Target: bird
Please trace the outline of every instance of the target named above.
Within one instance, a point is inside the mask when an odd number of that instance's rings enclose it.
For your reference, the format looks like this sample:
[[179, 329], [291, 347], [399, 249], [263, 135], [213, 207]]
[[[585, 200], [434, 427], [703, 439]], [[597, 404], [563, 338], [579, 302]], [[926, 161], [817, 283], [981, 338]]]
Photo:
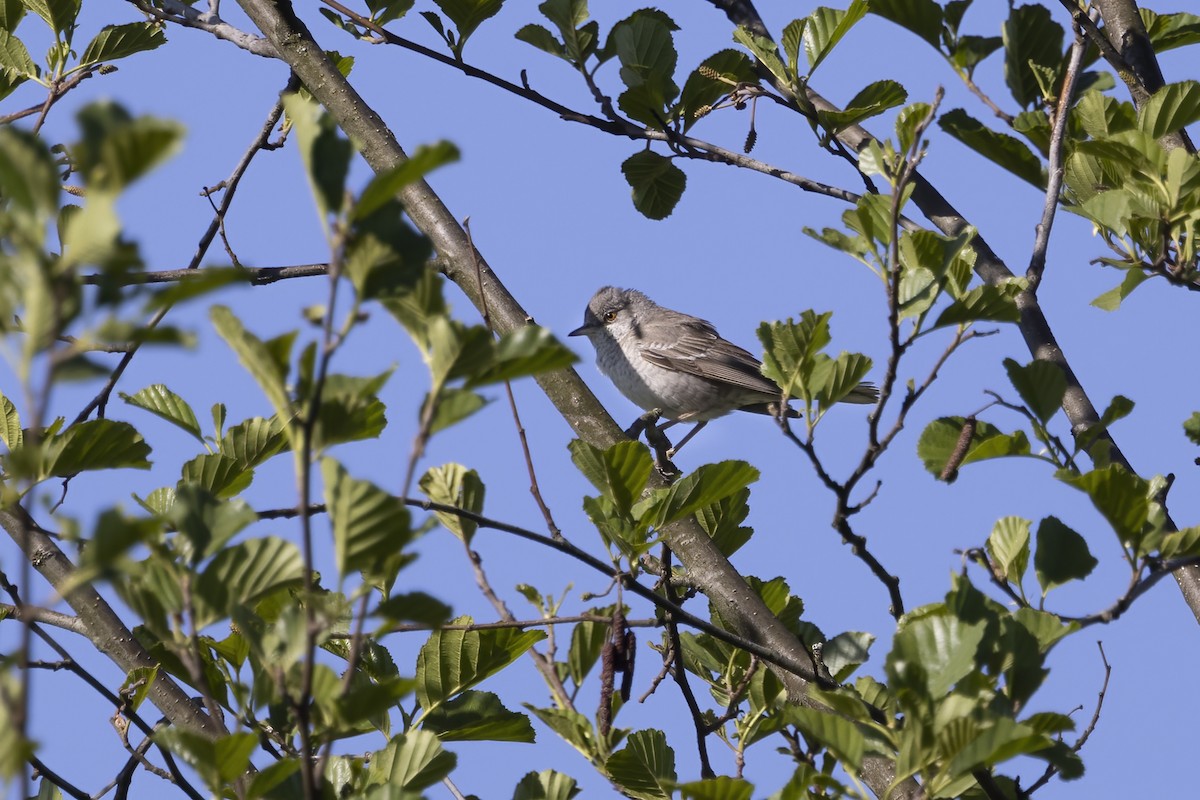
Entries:
[[[660, 432], [680, 422], [697, 423], [676, 446], [666, 449], [666, 459], [670, 459], [710, 421], [737, 410], [778, 416], [782, 389], [762, 374], [762, 363], [748, 351], [724, 339], [709, 321], [660, 306], [638, 290], [605, 286], [596, 292], [585, 309], [583, 324], [567, 335], [588, 337], [595, 349], [597, 365], [625, 397], [645, 411], [669, 420], [657, 428]], [[872, 384], [864, 383], [853, 389], [843, 402], [874, 403], [879, 393]], [[789, 407], [785, 413], [790, 417], [799, 417], [799, 413]], [[631, 436], [641, 430], [635, 423]]]

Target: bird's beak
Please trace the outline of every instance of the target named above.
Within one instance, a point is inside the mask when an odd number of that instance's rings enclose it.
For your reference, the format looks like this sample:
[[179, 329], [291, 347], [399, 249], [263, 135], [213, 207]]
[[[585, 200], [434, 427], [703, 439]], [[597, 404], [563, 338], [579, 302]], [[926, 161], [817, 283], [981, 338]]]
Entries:
[[571, 337], [575, 336], [586, 335], [594, 327], [587, 324], [585, 324], [568, 333], [570, 334], [567, 335]]

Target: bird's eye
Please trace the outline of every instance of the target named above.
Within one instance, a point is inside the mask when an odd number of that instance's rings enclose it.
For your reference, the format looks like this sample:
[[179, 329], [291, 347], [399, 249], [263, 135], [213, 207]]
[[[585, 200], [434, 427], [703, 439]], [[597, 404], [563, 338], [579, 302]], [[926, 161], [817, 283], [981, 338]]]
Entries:
[[610, 323], [616, 320], [617, 316], [617, 311], [608, 311], [603, 315], [605, 322]]

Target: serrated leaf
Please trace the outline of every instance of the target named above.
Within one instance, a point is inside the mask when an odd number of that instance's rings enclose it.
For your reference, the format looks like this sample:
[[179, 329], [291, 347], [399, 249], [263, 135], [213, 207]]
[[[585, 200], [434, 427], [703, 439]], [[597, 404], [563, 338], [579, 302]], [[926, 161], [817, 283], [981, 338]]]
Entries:
[[839, 111], [817, 110], [818, 120], [831, 133], [835, 133], [904, 103], [907, 99], [907, 93], [901, 84], [892, 80], [880, 80], [867, 85], [846, 104], [845, 108]]
[[788, 717], [808, 736], [824, 745], [852, 770], [857, 771], [861, 765], [866, 743], [864, 735], [855, 724], [841, 717], [811, 708], [797, 707], [788, 710]]
[[1063, 27], [1051, 17], [1049, 9], [1042, 5], [1029, 4], [1012, 8], [1002, 28], [1005, 51], [1004, 75], [1013, 97], [1020, 106], [1027, 107], [1041, 99], [1041, 92], [1031, 64], [1057, 72], [1062, 62], [1063, 46]]
[[[961, 417], [943, 417], [931, 422], [922, 433], [918, 442], [917, 451], [927, 470], [936, 476], [940, 476], [958, 444], [965, 420]], [[975, 422], [975, 430], [960, 465], [997, 457], [1030, 454], [1029, 440], [1021, 430], [1007, 435], [991, 424], [981, 420]]]
[[1005, 359], [1004, 364], [1010, 380], [1031, 412], [1044, 424], [1060, 409], [1067, 386], [1065, 374], [1058, 365], [1047, 361], [1035, 360], [1024, 366], [1012, 359]]
[[120, 393], [121, 398], [129, 404], [146, 410], [184, 430], [202, 442], [203, 438], [198, 420], [190, 406], [186, 401], [163, 384], [154, 384], [141, 390], [132, 396], [125, 393]]
[[368, 785], [379, 785], [419, 791], [443, 780], [455, 767], [457, 759], [454, 754], [443, 749], [437, 737], [431, 731], [413, 730], [393, 738], [385, 748], [373, 754], [368, 772]]
[[298, 585], [303, 581], [304, 565], [299, 549], [292, 543], [276, 537], [263, 537], [240, 542], [219, 551], [205, 568], [196, 582], [196, 628], [202, 628], [231, 613], [236, 607], [244, 607], [278, 589]]
[[200, 775], [211, 790], [217, 791], [233, 782], [245, 773], [250, 764], [250, 757], [258, 746], [258, 735], [250, 732], [233, 733], [213, 739], [198, 733], [179, 728], [163, 728], [155, 731], [152, 737], [157, 743], [164, 745], [179, 756]]
[[793, 80], [794, 76], [789, 75], [785, 66], [779, 58], [776, 45], [770, 38], [758, 34], [744, 26], [740, 26], [733, 31], [733, 39], [747, 48], [764, 67], [781, 82], [787, 84]]
[[672, 33], [677, 27], [664, 13], [643, 9], [618, 22], [611, 30], [610, 43], [621, 64], [620, 76], [627, 88], [618, 99], [618, 105], [630, 117], [651, 127], [661, 128], [667, 114], [667, 108], [678, 95], [679, 91], [672, 79], [677, 65], [677, 56]]
[[71, 31], [79, 15], [82, 0], [23, 0], [25, 6], [44, 20], [55, 33], [67, 35]]
[[986, 543], [986, 549], [991, 559], [1008, 582], [1020, 586], [1029, 561], [1030, 549], [1030, 521], [1016, 516], [1008, 516], [997, 521]]
[[485, 406], [490, 400], [475, 392], [465, 389], [451, 387], [443, 389], [439, 396], [433, 420], [429, 429], [431, 435], [448, 428], [467, 418]]
[[1048, 516], [1040, 522], [1037, 532], [1037, 544], [1034, 561], [1037, 578], [1044, 598], [1051, 589], [1076, 579], [1083, 579], [1092, 572], [1098, 562], [1091, 554], [1085, 538], [1053, 516]]
[[[605, 643], [609, 640], [611, 633], [611, 624], [593, 621], [584, 621], [576, 624], [572, 630], [567, 660], [568, 674], [576, 686], [582, 686], [584, 680], [600, 657]], [[610, 615], [615, 607], [599, 609], [591, 609], [588, 613], [599, 616]]]
[[124, 468], [149, 469], [151, 465], [148, 459], [151, 449], [137, 430], [129, 423], [105, 419], [97, 419], [70, 426], [63, 432], [50, 438], [44, 443], [42, 475], [47, 476], [66, 477], [87, 471]]
[[1007, 322], [1019, 322], [1020, 316], [1015, 299], [1022, 287], [1014, 282], [1001, 285], [982, 285], [968, 291], [944, 309], [935, 322], [931, 329], [935, 329], [951, 325], [967, 324], [984, 321]]
[[722, 775], [711, 778], [679, 784], [678, 788], [684, 800], [752, 800], [754, 785], [743, 778]]
[[[455, 463], [429, 469], [419, 481], [419, 487], [432, 501], [475, 513], [482, 512], [485, 493], [485, 487], [475, 471]], [[469, 544], [478, 526], [476, 522], [450, 512], [434, 511], [441, 524]]]
[[1112, 464], [1081, 475], [1063, 475], [1062, 481], [1086, 492], [1096, 507], [1110, 523], [1122, 542], [1135, 546], [1149, 517], [1148, 482], [1118, 465]]
[[845, 399], [860, 386], [862, 380], [870, 370], [873, 362], [868, 356], [856, 353], [842, 353], [836, 358], [822, 361], [818, 369], [814, 370], [813, 377], [814, 385], [818, 387], [817, 396], [820, 408], [825, 409]]
[[435, 627], [447, 622], [452, 615], [452, 609], [440, 600], [423, 592], [411, 592], [393, 595], [384, 600], [372, 611], [372, 615], [393, 622], [414, 622]]
[[578, 358], [573, 352], [559, 341], [550, 330], [541, 326], [531, 324], [523, 326], [503, 335], [495, 344], [488, 364], [480, 371], [468, 376], [465, 385], [468, 389], [564, 368], [574, 363]]
[[676, 521], [689, 517], [704, 507], [717, 503], [741, 491], [759, 478], [759, 471], [745, 461], [725, 461], [714, 464], [704, 465], [676, 481], [667, 491], [653, 496], [634, 508], [634, 515], [648, 522], [652, 527], [659, 529]]
[[164, 508], [165, 516], [175, 528], [190, 544], [190, 560], [195, 564], [217, 552], [232, 537], [259, 518], [256, 513], [242, 500], [223, 501], [207, 489], [191, 484], [182, 484], [171, 496], [169, 505]]
[[630, 735], [626, 747], [610, 756], [604, 766], [605, 772], [628, 796], [642, 800], [671, 800], [677, 779], [674, 753], [662, 731], [652, 729], [637, 731]]
[[910, 612], [901, 622], [885, 665], [892, 691], [902, 686], [913, 689], [925, 698], [938, 699], [976, 668], [976, 654], [986, 628], [986, 622], [969, 624], [949, 613], [944, 606], [933, 606], [925, 613]]
[[621, 170], [632, 189], [633, 203], [636, 209], [649, 219], [662, 220], [670, 215], [679, 201], [686, 187], [686, 175], [671, 159], [649, 150], [642, 150], [622, 162]]
[[228, 429], [217, 444], [220, 453], [234, 460], [245, 469], [251, 469], [258, 466], [285, 449], [287, 445], [286, 438], [275, 419], [257, 417], [246, 420]]
[[36, 79], [39, 75], [39, 70], [22, 41], [3, 28], [0, 28], [0, 74], [7, 73], [8, 80], [11, 81], [10, 90], [23, 80]]
[[401, 500], [367, 481], [355, 479], [334, 459], [324, 457], [321, 464], [326, 507], [333, 524], [334, 552], [339, 574], [344, 576], [356, 571], [370, 572], [388, 557], [401, 551], [412, 538], [412, 531], [409, 512]]
[[527, 716], [507, 709], [494, 693], [468, 690], [439, 706], [425, 716], [421, 729], [433, 732], [443, 741], [496, 741], [534, 743], [536, 738], [534, 730]]
[[515, 788], [512, 800], [571, 800], [581, 792], [574, 779], [563, 773], [547, 769], [538, 773], [528, 772], [520, 781]]
[[457, 54], [461, 56], [463, 46], [479, 25], [499, 12], [504, 0], [435, 0], [436, 4], [449, 19], [455, 24], [458, 36], [454, 49]]
[[21, 425], [20, 418], [15, 406], [9, 398], [0, 391], [0, 439], [10, 451], [20, 447], [23, 442], [23, 432]]
[[518, 39], [559, 58], [566, 58], [566, 50], [562, 42], [556, 39], [551, 31], [540, 25], [530, 23], [521, 28], [513, 35]]
[[237, 496], [253, 482], [254, 472], [236, 460], [221, 454], [203, 454], [183, 464], [180, 484], [192, 484], [208, 491], [220, 499], [227, 499]]
[[547, 637], [543, 631], [521, 631], [514, 629], [488, 629], [484, 630], [447, 630], [434, 632], [419, 652], [416, 669], [417, 699], [423, 709], [429, 712], [459, 693], [481, 682], [510, 664], [536, 643]]
[[341, 136], [335, 122], [309, 94], [289, 93], [282, 96], [287, 119], [291, 121], [304, 167], [323, 224], [328, 225], [327, 216], [339, 213], [345, 202], [346, 180], [353, 151], [351, 143]]
[[938, 123], [941, 128], [956, 139], [1003, 168], [1040, 189], [1045, 189], [1045, 179], [1041, 160], [1020, 140], [1007, 134], [997, 132], [988, 128], [961, 109], [953, 109], [940, 116]]
[[876, 637], [870, 633], [850, 631], [840, 634], [825, 642], [820, 658], [838, 683], [845, 681], [855, 670], [869, 659], [869, 650]]
[[832, 340], [829, 330], [830, 311], [819, 315], [812, 311], [804, 311], [799, 321], [787, 320], [761, 324], [758, 329], [758, 336], [764, 347], [764, 375], [777, 383], [782, 388], [780, 392], [810, 400], [816, 392], [809, 384], [817, 357], [822, 349]]
[[1139, 108], [1137, 123], [1140, 130], [1157, 139], [1186, 127], [1200, 120], [1200, 83], [1192, 79], [1183, 82], [1168, 84], [1157, 91]]
[[854, 25], [866, 15], [869, 3], [864, 0], [853, 0], [847, 10], [819, 7], [809, 15], [803, 33], [803, 42], [808, 61], [810, 77], [821, 63]]
[[1156, 53], [1183, 46], [1200, 43], [1200, 16], [1188, 13], [1159, 14], [1146, 8], [1138, 8], [1151, 43]]
[[101, 30], [87, 46], [80, 60], [80, 65], [85, 65], [120, 59], [136, 53], [152, 50], [167, 42], [162, 23], [149, 21], [107, 26]]
[[569, 445], [574, 463], [601, 493], [613, 501], [617, 510], [622, 514], [628, 514], [635, 500], [639, 498], [645, 487], [653, 466], [651, 458], [645, 446], [638, 442], [628, 441], [619, 442], [606, 450], [602, 450], [581, 440], [573, 440]]
[[940, 48], [941, 41], [943, 12], [941, 7], [933, 0], [870, 0], [870, 11], [916, 34], [935, 48]]

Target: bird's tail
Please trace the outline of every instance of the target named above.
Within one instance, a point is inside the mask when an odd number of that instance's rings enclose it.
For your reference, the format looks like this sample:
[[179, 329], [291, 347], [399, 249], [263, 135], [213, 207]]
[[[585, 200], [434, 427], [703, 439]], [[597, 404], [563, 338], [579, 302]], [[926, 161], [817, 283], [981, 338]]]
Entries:
[[858, 404], [872, 404], [878, 401], [879, 395], [879, 390], [874, 384], [867, 382], [863, 382], [856, 387], [845, 397], [839, 402]]

